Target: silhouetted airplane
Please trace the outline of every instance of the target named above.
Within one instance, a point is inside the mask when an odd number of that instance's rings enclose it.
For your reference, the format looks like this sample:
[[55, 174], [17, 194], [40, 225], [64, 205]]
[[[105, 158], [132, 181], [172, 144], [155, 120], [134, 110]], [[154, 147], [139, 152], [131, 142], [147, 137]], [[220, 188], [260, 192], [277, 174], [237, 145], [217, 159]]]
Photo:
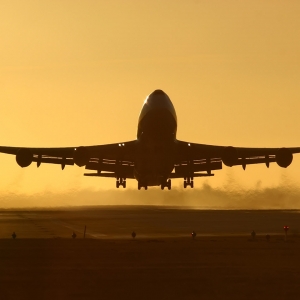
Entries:
[[244, 148], [228, 146], [218, 146], [192, 143], [176, 140], [177, 119], [174, 107], [168, 96], [161, 90], [156, 90], [146, 98], [138, 120], [137, 140], [113, 144], [60, 148], [48, 148], [0, 147], [0, 152], [15, 155], [17, 163], [22, 167], [27, 167], [33, 162], [37, 162], [37, 167], [44, 163], [60, 164], [62, 169], [67, 165], [76, 165], [97, 172], [84, 174], [86, 176], [111, 177], [116, 179], [116, 187], [122, 186], [126, 188], [126, 179], [137, 179], [139, 190], [143, 187], [147, 190], [148, 186], [161, 186], [161, 190], [166, 187], [171, 190], [171, 178], [184, 178], [184, 188], [194, 186], [193, 179], [196, 177], [213, 176], [212, 171], [222, 169], [222, 163], [229, 167], [241, 165], [245, 171], [247, 164], [265, 163], [268, 168], [271, 162], [276, 162], [280, 167], [287, 168], [293, 160], [293, 153], [300, 153], [300, 147], [294, 148]]

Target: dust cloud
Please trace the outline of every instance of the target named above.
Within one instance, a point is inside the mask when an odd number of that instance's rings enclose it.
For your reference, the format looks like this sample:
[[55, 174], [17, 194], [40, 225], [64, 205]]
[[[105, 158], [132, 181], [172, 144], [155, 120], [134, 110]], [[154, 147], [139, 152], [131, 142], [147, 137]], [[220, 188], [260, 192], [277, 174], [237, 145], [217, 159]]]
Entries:
[[83, 190], [69, 190], [64, 193], [47, 192], [32, 194], [26, 194], [2, 193], [0, 196], [0, 208], [4, 209], [13, 208], [33, 208], [70, 207], [104, 205], [154, 205], [186, 207], [191, 207], [199, 209], [300, 209], [300, 187], [282, 183], [280, 186], [272, 187], [261, 187], [259, 181], [254, 188], [243, 188], [234, 184], [226, 185], [221, 188], [214, 188], [205, 182], [201, 188], [191, 189], [175, 188], [170, 191], [166, 190], [162, 191], [156, 187], [145, 190], [136, 190], [132, 189], [96, 190], [87, 189]]

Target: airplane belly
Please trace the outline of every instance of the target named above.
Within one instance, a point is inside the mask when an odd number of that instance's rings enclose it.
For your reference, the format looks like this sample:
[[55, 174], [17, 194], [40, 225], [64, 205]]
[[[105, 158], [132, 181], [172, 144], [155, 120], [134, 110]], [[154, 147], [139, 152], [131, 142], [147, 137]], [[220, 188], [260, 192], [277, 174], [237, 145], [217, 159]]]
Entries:
[[146, 185], [151, 186], [156, 186], [160, 185], [165, 182], [169, 177], [174, 167], [173, 150], [165, 145], [161, 144], [153, 144], [149, 143], [148, 145], [142, 145], [140, 152], [136, 160], [135, 164], [134, 175], [136, 179]]
[[156, 186], [160, 185], [168, 179], [170, 174], [171, 173], [173, 169], [173, 165], [166, 166], [162, 167], [162, 164], [166, 165], [165, 164], [164, 162], [159, 164], [154, 163], [150, 161], [146, 162], [148, 163], [142, 162], [135, 167], [134, 174], [135, 178], [139, 181], [147, 185], [148, 186]]

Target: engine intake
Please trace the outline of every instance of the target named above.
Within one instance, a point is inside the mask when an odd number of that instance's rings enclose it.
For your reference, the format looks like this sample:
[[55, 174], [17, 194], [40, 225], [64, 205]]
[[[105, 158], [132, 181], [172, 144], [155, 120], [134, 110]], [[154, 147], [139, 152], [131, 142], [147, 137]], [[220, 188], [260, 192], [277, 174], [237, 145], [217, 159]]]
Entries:
[[279, 166], [283, 168], [287, 168], [292, 162], [293, 158], [293, 155], [289, 149], [285, 148], [282, 148], [278, 150], [276, 154], [276, 162]]
[[33, 155], [32, 152], [28, 149], [24, 148], [20, 148], [22, 149], [19, 149], [16, 155], [16, 161], [20, 167], [25, 168], [23, 167], [27, 167], [32, 163], [33, 159]]
[[85, 166], [89, 161], [89, 156], [88, 149], [85, 147], [81, 146], [74, 149], [73, 158], [75, 164], [80, 167]]
[[229, 146], [225, 148], [222, 156], [222, 160], [225, 165], [229, 167], [233, 167], [232, 166], [237, 164], [238, 160], [238, 154], [236, 148], [232, 147], [233, 146]]

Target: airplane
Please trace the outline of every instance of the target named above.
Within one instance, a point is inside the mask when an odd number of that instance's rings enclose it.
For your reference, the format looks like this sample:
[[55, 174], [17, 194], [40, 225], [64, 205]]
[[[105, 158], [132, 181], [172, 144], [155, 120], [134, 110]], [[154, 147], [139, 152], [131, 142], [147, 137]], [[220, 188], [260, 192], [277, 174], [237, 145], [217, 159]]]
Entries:
[[276, 162], [280, 167], [285, 168], [292, 164], [293, 154], [300, 152], [300, 147], [284, 148], [252, 148], [201, 144], [182, 141], [176, 139], [177, 123], [177, 118], [174, 106], [166, 93], [158, 89], [151, 93], [144, 102], [138, 121], [137, 136], [135, 140], [125, 142], [110, 144], [88, 146], [53, 148], [37, 148], [0, 146], [0, 153], [15, 155], [17, 164], [22, 168], [27, 167], [35, 161], [38, 168], [42, 163], [59, 164], [62, 170], [68, 165], [76, 165], [94, 172], [83, 174], [87, 176], [106, 177], [116, 178], [116, 188], [121, 187], [126, 188], [126, 179], [137, 179], [139, 191], [143, 187], [146, 191], [149, 186], [160, 186], [162, 190], [171, 188], [171, 179], [182, 178], [184, 188], [194, 188], [194, 178], [214, 176], [212, 171], [221, 170], [223, 165], [228, 167], [241, 166], [245, 170], [248, 164], [265, 164], [268, 168], [271, 163]]

